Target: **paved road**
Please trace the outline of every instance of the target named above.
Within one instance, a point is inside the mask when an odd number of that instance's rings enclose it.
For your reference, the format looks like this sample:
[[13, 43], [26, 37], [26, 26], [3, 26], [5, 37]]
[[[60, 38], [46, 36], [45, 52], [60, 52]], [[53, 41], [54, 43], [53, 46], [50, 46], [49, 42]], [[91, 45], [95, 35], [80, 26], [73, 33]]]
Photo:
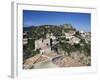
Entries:
[[58, 67], [58, 66], [54, 64], [51, 60], [47, 60], [47, 61], [35, 64], [34, 67], [34, 69], [38, 69], [45, 68], [54, 68]]

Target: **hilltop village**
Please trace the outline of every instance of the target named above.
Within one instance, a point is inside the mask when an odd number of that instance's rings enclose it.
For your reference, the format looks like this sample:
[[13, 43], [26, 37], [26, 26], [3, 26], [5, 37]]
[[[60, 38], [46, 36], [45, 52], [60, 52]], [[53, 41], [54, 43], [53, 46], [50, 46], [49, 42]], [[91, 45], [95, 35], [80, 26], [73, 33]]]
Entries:
[[70, 24], [64, 24], [62, 25], [48, 25], [34, 26], [28, 27], [23, 29], [23, 69], [30, 69], [47, 68], [65, 67], [75, 67], [86, 66], [90, 66], [91, 64], [91, 32], [86, 32], [77, 30]]

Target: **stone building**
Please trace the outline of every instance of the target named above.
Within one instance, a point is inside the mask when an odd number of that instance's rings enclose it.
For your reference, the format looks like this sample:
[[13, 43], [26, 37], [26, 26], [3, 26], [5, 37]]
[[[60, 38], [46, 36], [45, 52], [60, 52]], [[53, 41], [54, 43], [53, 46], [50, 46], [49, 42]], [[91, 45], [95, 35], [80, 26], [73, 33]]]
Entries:
[[40, 38], [39, 40], [35, 40], [35, 50], [38, 49], [40, 49], [40, 53], [47, 53], [51, 52], [51, 48], [54, 43], [55, 39], [57, 38], [52, 35], [54, 34], [47, 34], [46, 37], [46, 39], [44, 39]]

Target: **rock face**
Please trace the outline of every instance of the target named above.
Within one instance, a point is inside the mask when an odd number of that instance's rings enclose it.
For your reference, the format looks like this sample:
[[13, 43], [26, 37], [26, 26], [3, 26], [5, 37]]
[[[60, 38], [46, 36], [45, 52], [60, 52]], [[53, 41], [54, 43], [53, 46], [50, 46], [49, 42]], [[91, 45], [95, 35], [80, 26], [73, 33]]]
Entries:
[[71, 29], [72, 27], [72, 25], [70, 24], [63, 24], [62, 26], [66, 29]]

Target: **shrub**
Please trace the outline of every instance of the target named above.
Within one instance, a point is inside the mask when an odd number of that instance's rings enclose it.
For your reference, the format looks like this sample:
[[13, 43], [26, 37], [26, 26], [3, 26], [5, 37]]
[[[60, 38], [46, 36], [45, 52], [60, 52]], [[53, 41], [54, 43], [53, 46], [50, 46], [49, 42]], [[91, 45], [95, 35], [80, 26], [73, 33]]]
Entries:
[[36, 40], [30, 39], [28, 41], [28, 47], [30, 50], [35, 49], [35, 41]]
[[40, 53], [40, 50], [38, 49], [36, 50], [32, 50], [33, 57], [34, 55], [35, 57], [35, 55]]

